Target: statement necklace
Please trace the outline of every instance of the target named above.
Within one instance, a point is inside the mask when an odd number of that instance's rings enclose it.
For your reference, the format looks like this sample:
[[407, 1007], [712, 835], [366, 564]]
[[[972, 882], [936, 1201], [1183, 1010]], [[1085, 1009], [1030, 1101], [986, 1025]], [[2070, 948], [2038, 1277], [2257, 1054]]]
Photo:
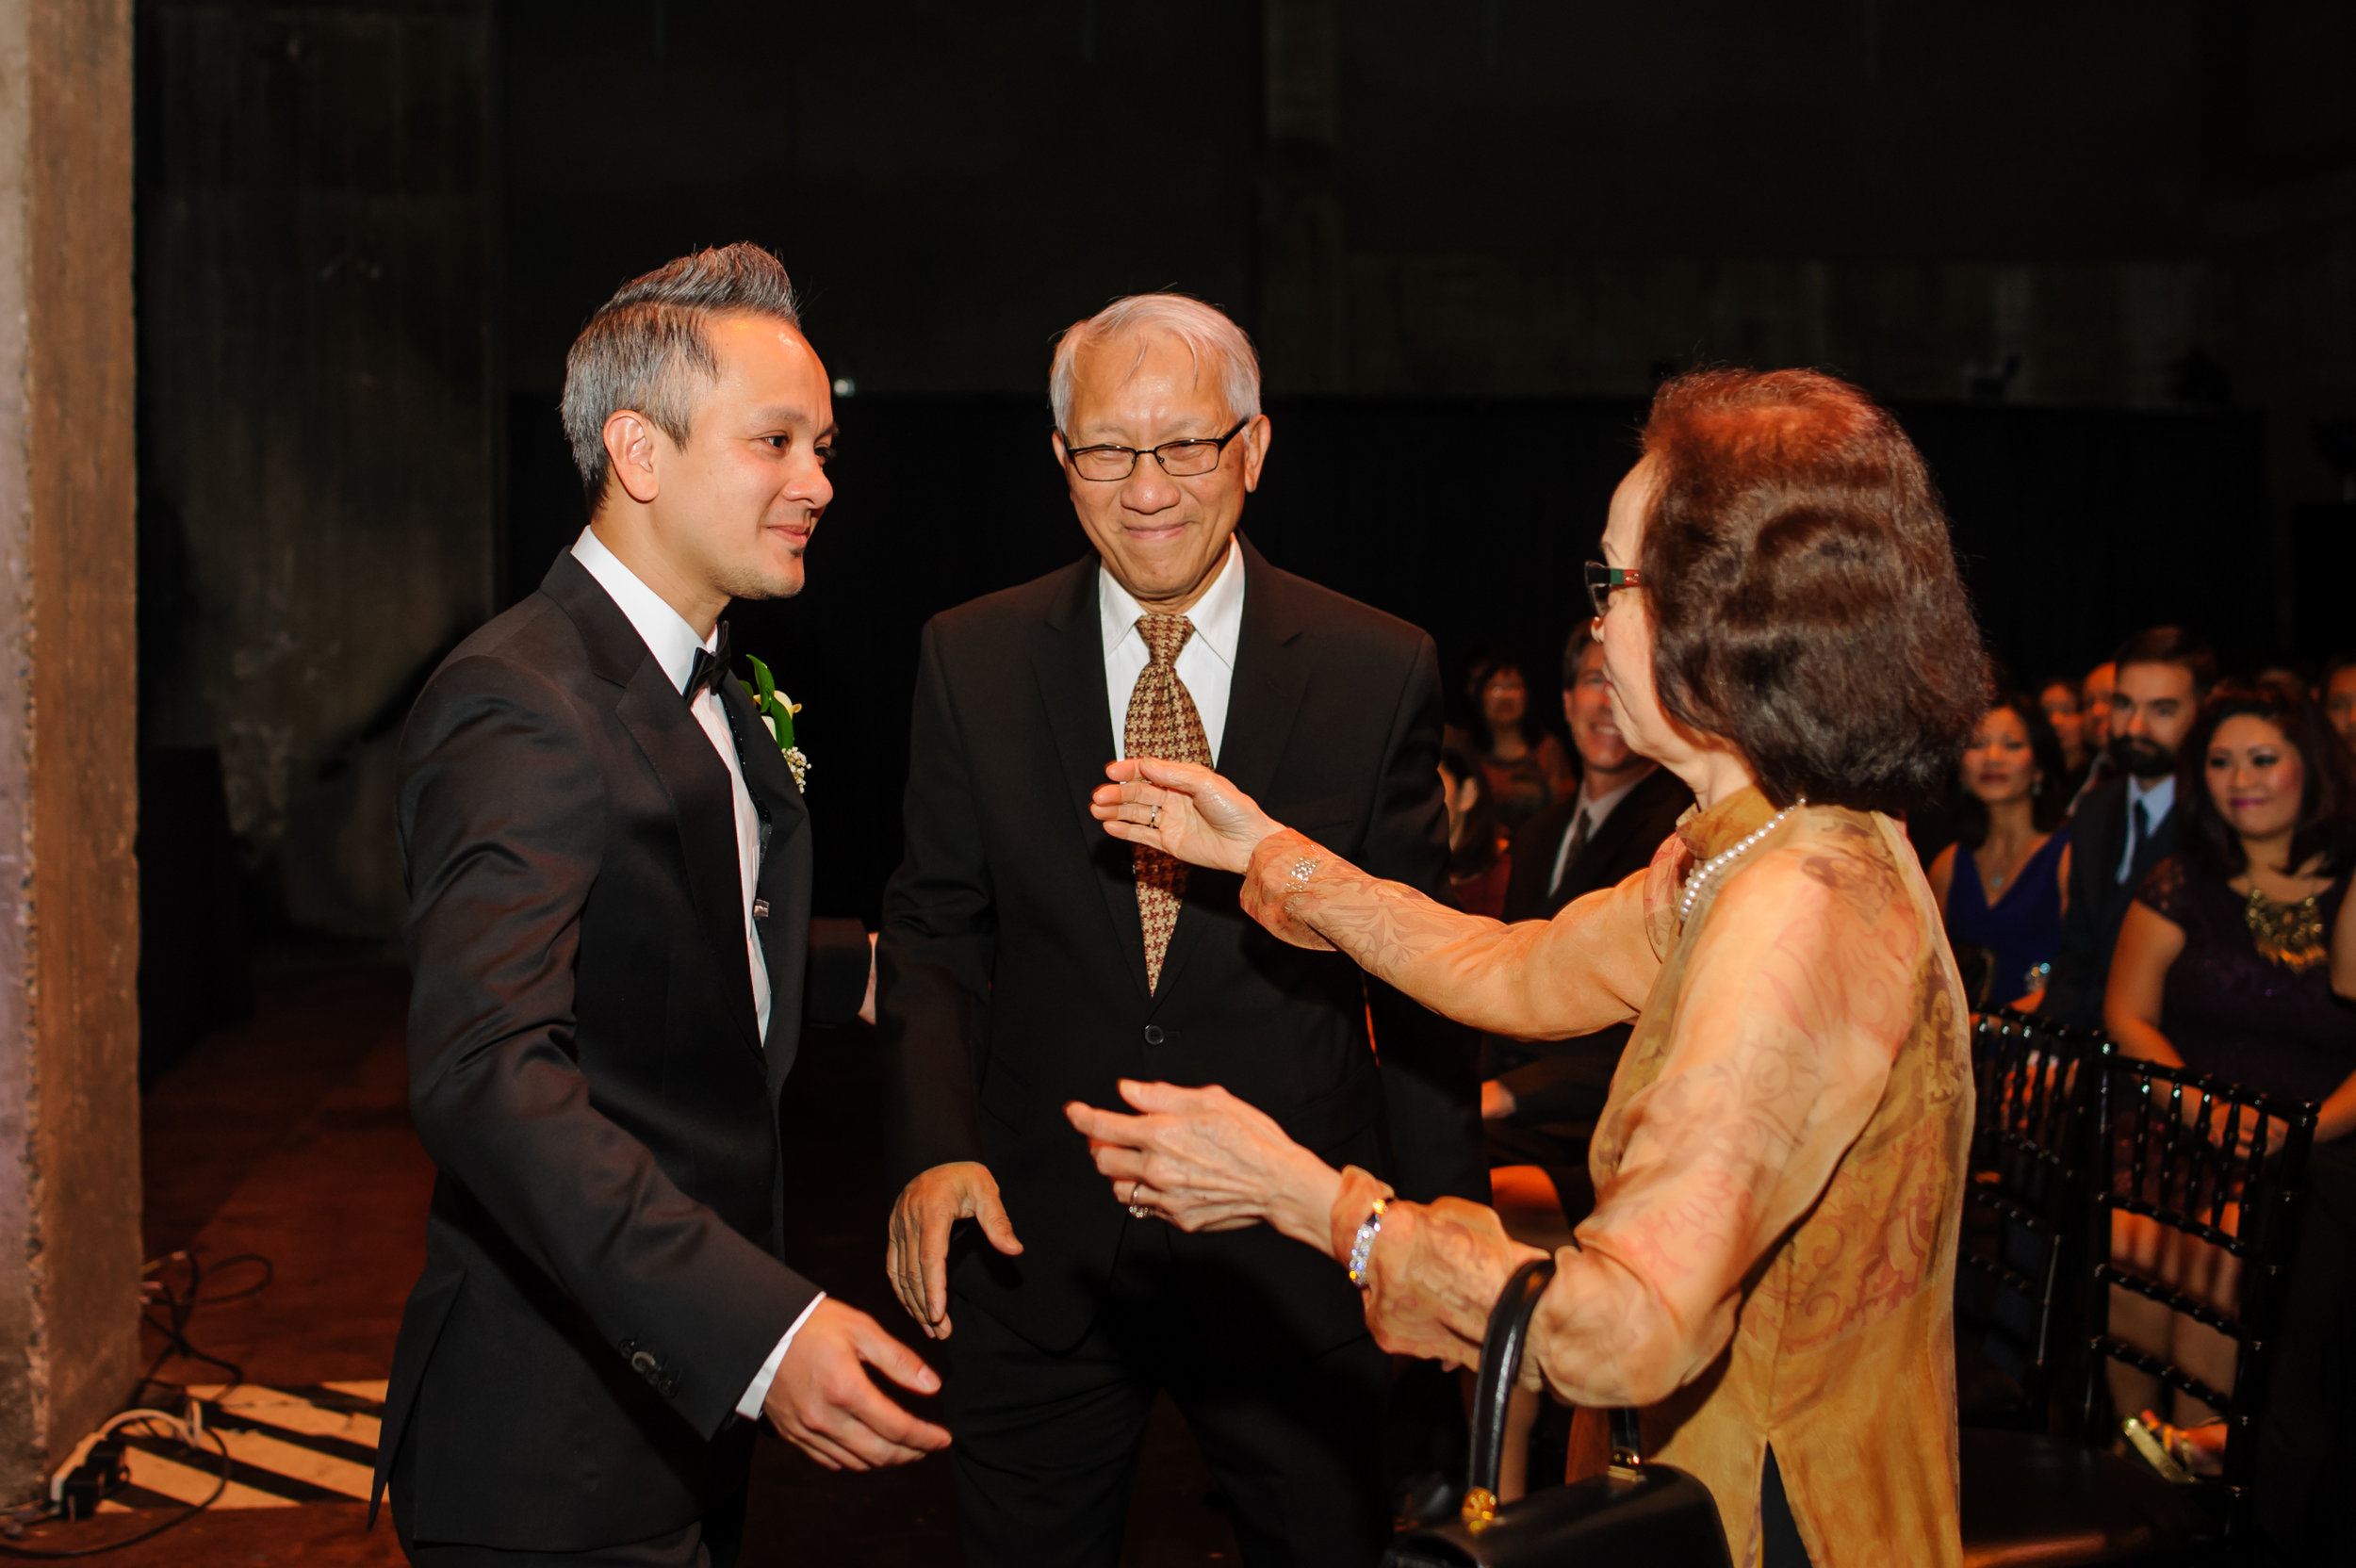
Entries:
[[2299, 973], [2322, 962], [2328, 956], [2319, 894], [2296, 902], [2274, 901], [2253, 885], [2245, 899], [2244, 917], [2258, 954], [2266, 961]]
[[1678, 912], [1681, 924], [1688, 921], [1700, 893], [1713, 878], [1769, 835], [1807, 801], [1802, 797], [1776, 813], [1749, 835], [1695, 868], [1688, 875], [1679, 897]]

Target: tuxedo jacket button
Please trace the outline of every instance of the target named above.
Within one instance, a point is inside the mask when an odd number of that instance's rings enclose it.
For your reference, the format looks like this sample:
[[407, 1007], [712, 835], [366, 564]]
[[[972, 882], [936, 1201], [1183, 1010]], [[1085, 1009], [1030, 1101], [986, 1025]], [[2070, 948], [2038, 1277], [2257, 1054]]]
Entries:
[[1164, 1043], [1166, 1037], [1164, 1030], [1157, 1024], [1149, 1024], [1144, 1027], [1143, 1034], [1144, 1042], [1150, 1046], [1158, 1046]]

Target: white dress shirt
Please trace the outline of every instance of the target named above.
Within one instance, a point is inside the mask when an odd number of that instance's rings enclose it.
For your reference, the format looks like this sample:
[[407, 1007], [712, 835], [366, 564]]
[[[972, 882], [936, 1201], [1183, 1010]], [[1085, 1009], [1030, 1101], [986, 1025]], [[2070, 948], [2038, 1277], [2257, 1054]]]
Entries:
[[[1238, 544], [1231, 537], [1228, 552], [1210, 586], [1186, 614], [1196, 629], [1176, 660], [1176, 673], [1195, 703], [1214, 765], [1220, 755], [1243, 609], [1246, 579]], [[1146, 612], [1100, 564], [1099, 603], [1115, 760], [1125, 756], [1125, 726], [1133, 691], [1151, 656], [1136, 623]]]
[[[572, 547], [572, 554], [601, 585], [630, 622], [675, 689], [684, 692], [698, 649], [712, 651], [717, 637], [698, 638], [690, 624], [615, 556], [587, 527]], [[752, 914], [761, 858], [760, 821], [746, 784], [717, 686], [704, 692], [693, 705], [694, 715], [728, 771], [730, 779], [747, 957], [759, 1037], [765, 1043], [771, 1013], [771, 990], [759, 932]], [[740, 1417], [758, 1418], [767, 1390], [796, 1332], [824, 1296], [822, 1292], [795, 1320], [757, 1374], [736, 1409]]]
[[1582, 781], [1580, 804], [1563, 832], [1546, 888], [1549, 895], [1561, 886], [1567, 872], [1572, 841], [1577, 837], [1579, 820], [1583, 816], [1587, 822], [1586, 837], [1590, 842], [1616, 807], [1652, 773], [1649, 769], [1628, 782], [1599, 797], [1587, 800]]
[[2157, 832], [2172, 808], [2176, 781], [2174, 774], [2170, 773], [2151, 785], [2132, 775], [2128, 776], [2125, 799], [2126, 824], [2125, 845], [2115, 880], [2123, 886], [2130, 880], [2136, 845], [2133, 820], [2135, 808], [2139, 803], [2145, 807], [2147, 837]]

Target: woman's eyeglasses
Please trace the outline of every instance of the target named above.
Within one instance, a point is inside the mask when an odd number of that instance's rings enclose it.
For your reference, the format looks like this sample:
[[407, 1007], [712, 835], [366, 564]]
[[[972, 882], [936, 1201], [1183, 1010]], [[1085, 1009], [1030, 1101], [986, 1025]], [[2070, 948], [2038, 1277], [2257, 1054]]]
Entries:
[[1612, 593], [1622, 588], [1641, 587], [1644, 585], [1640, 572], [1632, 568], [1612, 567], [1599, 562], [1588, 561], [1584, 566], [1584, 580], [1595, 615], [1599, 618], [1607, 612]]

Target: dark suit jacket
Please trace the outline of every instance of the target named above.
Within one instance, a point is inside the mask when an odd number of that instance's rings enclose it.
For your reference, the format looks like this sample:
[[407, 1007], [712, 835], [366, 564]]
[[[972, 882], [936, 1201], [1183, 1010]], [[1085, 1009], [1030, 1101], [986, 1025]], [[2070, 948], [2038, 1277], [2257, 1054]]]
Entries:
[[2151, 830], [2125, 883], [2117, 881], [2117, 869], [2130, 838], [2125, 777], [2115, 777], [2096, 786], [2084, 799], [2071, 822], [2071, 861], [2067, 909], [2041, 1014], [2064, 1021], [2101, 1027], [2108, 969], [2126, 910], [2150, 870], [2175, 849], [2182, 789], [2177, 806]]
[[[1549, 893], [1546, 883], [1579, 807], [1576, 793], [1526, 823], [1512, 841], [1512, 874], [1503, 909], [1506, 921], [1550, 920], [1575, 899], [1612, 886], [1644, 869], [1693, 798], [1690, 790], [1666, 768], [1656, 768], [1623, 799], [1567, 866], [1561, 885]], [[1612, 1077], [1631, 1031], [1623, 1023], [1571, 1040], [1553, 1042], [1493, 1042], [1497, 1077], [1515, 1097], [1515, 1126], [1548, 1129], [1562, 1144], [1547, 1163], [1571, 1163], [1584, 1158], [1584, 1142], [1608, 1096]], [[1499, 1163], [1522, 1163], [1538, 1147], [1526, 1139], [1497, 1154]]]
[[1562, 883], [1549, 893], [1546, 884], [1558, 854], [1579, 808], [1577, 792], [1530, 820], [1513, 835], [1511, 849], [1512, 873], [1504, 906], [1505, 921], [1549, 920], [1576, 898], [1614, 885], [1645, 867], [1693, 798], [1689, 789], [1669, 770], [1658, 767], [1629, 792], [1565, 869]]
[[817, 963], [808, 913], [811, 838], [803, 801], [739, 683], [724, 683], [747, 785], [764, 819], [764, 950], [773, 993], [768, 1039], [757, 1038], [728, 774], [685, 703], [605, 589], [567, 552], [536, 593], [463, 642], [425, 686], [401, 741], [398, 823], [410, 892], [410, 1095], [417, 1132], [440, 1170], [427, 1225], [427, 1263], [401, 1326], [379, 1456], [380, 1489], [405, 1437], [413, 1444], [398, 1499], [418, 1538], [557, 1551], [635, 1541], [681, 1527], [739, 1484], [752, 1429], [731, 1412], [767, 1354], [816, 1292], [778, 1258], [783, 1199], [776, 1102], [799, 1044], [806, 984], [815, 1020], [847, 1020], [864, 989], [864, 939], [855, 923], [820, 923]]
[[[1226, 1086], [1333, 1163], [1385, 1168], [1385, 1114], [1402, 1191], [1485, 1199], [1472, 1036], [1366, 978], [1346, 956], [1284, 945], [1239, 910], [1236, 876], [1193, 870], [1156, 995], [1147, 993], [1130, 847], [1106, 836], [1087, 807], [1114, 753], [1097, 599], [1098, 562], [1093, 559], [939, 615], [924, 630], [906, 808], [906, 858], [888, 889], [879, 956], [879, 1033], [895, 1069], [901, 1174], [963, 1159], [987, 1164], [1026, 1252], [1009, 1260], [967, 1237], [953, 1259], [954, 1288], [1034, 1344], [1054, 1351], [1074, 1345], [1090, 1326], [1127, 1217], [1060, 1111], [1067, 1101], [1119, 1107], [1118, 1077]], [[1243, 618], [1219, 768], [1277, 818], [1370, 870], [1436, 895], [1445, 884], [1446, 827], [1436, 772], [1442, 712], [1434, 645], [1420, 630], [1272, 567], [1246, 544]], [[1171, 1236], [1207, 1290], [1218, 1278], [1256, 1298], [1309, 1348], [1335, 1345], [1365, 1331], [1359, 1304], [1342, 1271], [1309, 1249], [1258, 1227], [1219, 1235]], [[1383, 1062], [1368, 1050], [1369, 1005]]]

